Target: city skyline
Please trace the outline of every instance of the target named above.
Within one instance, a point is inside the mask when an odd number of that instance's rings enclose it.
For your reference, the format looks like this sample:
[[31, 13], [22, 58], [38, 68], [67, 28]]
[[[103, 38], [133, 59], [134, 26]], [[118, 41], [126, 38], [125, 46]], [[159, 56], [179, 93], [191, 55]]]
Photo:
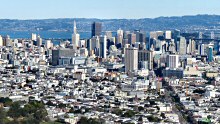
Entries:
[[0, 8], [0, 19], [20, 19], [24, 20], [29, 19], [40, 19], [63, 18], [88, 18], [111, 19], [120, 19], [124, 18], [128, 19], [149, 18], [154, 18], [162, 16], [174, 16], [195, 15], [202, 14], [219, 15], [220, 9], [218, 6], [220, 3], [220, 1], [216, 0], [212, 0], [212, 3], [208, 0], [201, 1], [199, 0], [189, 1], [191, 0], [182, 0], [178, 1], [174, 0], [166, 0], [162, 1], [158, 0], [150, 1], [152, 0], [138, 0], [137, 2], [121, 0], [119, 1], [114, 0], [110, 1], [103, 1], [99, 0], [89, 1], [83, 0], [79, 1], [75, 0], [67, 0], [63, 1], [57, 0], [47, 0], [49, 1], [37, 0], [39, 1], [34, 3], [31, 1], [26, 0], [20, 1], [5, 1], [1, 1], [1, 5], [6, 5]]

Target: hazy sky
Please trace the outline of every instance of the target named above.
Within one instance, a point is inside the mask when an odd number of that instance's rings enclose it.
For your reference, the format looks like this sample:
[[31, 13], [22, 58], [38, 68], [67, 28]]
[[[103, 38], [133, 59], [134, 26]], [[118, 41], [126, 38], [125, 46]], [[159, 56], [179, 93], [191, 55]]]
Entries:
[[208, 14], [213, 14], [220, 15], [220, 0], [0, 0], [1, 5], [0, 10], [0, 18], [3, 19], [7, 18], [8, 19], [36, 19], [59, 18], [100, 18], [104, 19], [109, 18], [152, 18], [162, 16], [180, 16], [185, 15]]

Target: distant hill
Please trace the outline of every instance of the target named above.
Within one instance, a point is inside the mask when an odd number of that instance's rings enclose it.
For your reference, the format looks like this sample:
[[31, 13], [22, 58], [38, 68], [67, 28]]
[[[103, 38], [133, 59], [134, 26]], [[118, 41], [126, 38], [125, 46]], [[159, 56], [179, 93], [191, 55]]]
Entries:
[[29, 20], [18, 20], [0, 19], [0, 30], [3, 31], [14, 31], [18, 30], [23, 31], [34, 31], [38, 30], [51, 31], [72, 31], [73, 27], [73, 22], [75, 19], [77, 23], [77, 27], [79, 32], [83, 32], [90, 31], [91, 29], [91, 23], [95, 21], [102, 22], [103, 26], [103, 31], [109, 30], [111, 31], [115, 31], [120, 28], [124, 30], [131, 30], [138, 29], [146, 31], [163, 30], [167, 30], [178, 29], [185, 32], [198, 31], [210, 31], [208, 30], [220, 31], [220, 16], [218, 15], [195, 15], [197, 16], [193, 16], [171, 17], [161, 17], [150, 19], [152, 18], [134, 19], [97, 19], [77, 18], [73, 19], [71, 18], [51, 19]]

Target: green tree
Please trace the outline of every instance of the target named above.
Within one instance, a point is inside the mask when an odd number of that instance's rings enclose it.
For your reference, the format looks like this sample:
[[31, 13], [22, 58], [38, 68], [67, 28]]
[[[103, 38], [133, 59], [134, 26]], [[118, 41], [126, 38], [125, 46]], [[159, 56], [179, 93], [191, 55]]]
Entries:
[[16, 120], [17, 118], [21, 117], [22, 113], [22, 110], [20, 106], [19, 102], [15, 102], [11, 104], [13, 105], [10, 106], [10, 108], [8, 112], [7, 111], [8, 115], [9, 116]]
[[0, 124], [5, 124], [6, 120], [6, 113], [3, 108], [0, 108]]
[[1, 103], [5, 104], [3, 105], [7, 107], [9, 106], [13, 103], [11, 99], [7, 97], [6, 98], [2, 97], [0, 99], [0, 103]]
[[112, 113], [117, 115], [120, 116], [124, 113], [123, 112], [121, 109], [117, 108], [113, 110]]
[[124, 117], [128, 117], [128, 118], [132, 117], [137, 113], [131, 110], [129, 110], [125, 112], [122, 116]]

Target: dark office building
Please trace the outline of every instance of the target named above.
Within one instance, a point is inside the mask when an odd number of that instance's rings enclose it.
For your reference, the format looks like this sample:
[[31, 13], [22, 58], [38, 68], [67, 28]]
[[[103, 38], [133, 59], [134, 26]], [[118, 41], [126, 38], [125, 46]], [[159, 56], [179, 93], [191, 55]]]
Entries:
[[92, 37], [95, 36], [100, 36], [101, 34], [102, 28], [102, 24], [98, 22], [94, 22], [92, 25], [92, 29], [91, 27], [92, 31]]
[[75, 55], [76, 51], [73, 49], [67, 49], [61, 48], [63, 49], [53, 50], [52, 51], [52, 65], [55, 66], [59, 65], [59, 59], [63, 57], [71, 57], [69, 58], [74, 57], [75, 57]]

